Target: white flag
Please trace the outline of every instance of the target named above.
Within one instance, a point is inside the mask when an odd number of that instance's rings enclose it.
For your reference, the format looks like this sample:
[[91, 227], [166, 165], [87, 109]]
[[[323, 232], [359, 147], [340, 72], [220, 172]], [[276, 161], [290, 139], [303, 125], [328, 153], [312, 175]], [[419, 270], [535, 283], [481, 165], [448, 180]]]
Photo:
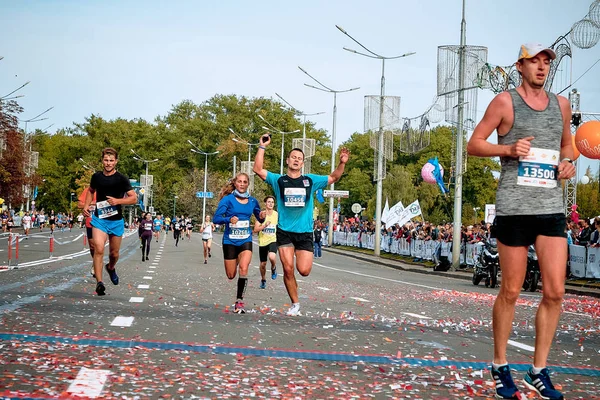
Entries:
[[421, 210], [420, 205], [418, 200], [415, 200], [415, 201], [405, 208], [400, 216], [400, 219], [399, 224], [402, 225], [409, 221], [413, 218], [419, 215], [421, 215]]
[[389, 211], [388, 217], [387, 220], [387, 225], [385, 226], [391, 226], [397, 223], [399, 223], [400, 219], [400, 216], [404, 210], [404, 207], [401, 201], [400, 201], [392, 207]]
[[382, 224], [386, 224], [386, 228], [388, 226], [387, 224], [387, 220], [389, 216], [389, 205], [388, 200], [386, 197], [386, 202], [381, 217], [381, 222]]

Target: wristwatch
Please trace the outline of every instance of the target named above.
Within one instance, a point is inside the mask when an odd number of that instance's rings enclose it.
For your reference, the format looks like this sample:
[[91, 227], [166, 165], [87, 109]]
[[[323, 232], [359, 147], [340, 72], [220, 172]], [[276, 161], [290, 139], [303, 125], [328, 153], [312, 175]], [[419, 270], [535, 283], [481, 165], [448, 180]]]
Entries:
[[572, 164], [573, 162], [574, 161], [569, 158], [563, 158], [561, 161], [561, 162], [566, 161]]

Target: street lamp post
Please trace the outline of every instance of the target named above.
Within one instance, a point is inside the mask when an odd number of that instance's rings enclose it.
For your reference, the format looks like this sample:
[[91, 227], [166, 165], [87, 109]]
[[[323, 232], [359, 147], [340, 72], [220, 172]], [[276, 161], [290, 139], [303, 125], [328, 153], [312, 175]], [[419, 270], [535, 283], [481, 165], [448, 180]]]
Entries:
[[376, 207], [376, 224], [374, 250], [375, 257], [380, 255], [381, 236], [382, 188], [384, 160], [383, 153], [384, 142], [383, 125], [384, 100], [385, 94], [385, 61], [406, 57], [416, 53], [412, 52], [396, 56], [386, 57], [373, 52], [359, 42], [351, 36], [340, 26], [335, 25], [340, 31], [369, 53], [368, 54], [344, 47], [343, 49], [350, 52], [367, 57], [380, 60], [382, 61], [382, 70], [380, 92], [380, 109], [378, 141], [377, 164], [377, 184]]
[[176, 195], [174, 195], [173, 201], [174, 199], [173, 206], [173, 218], [177, 217], [176, 216], [176, 199], [179, 197]]
[[70, 194], [70, 214], [72, 214], [72, 210], [73, 196], [76, 194], [72, 192]]
[[[251, 143], [247, 141], [233, 137], [232, 140], [237, 143], [244, 144], [248, 146], [248, 162], [251, 162], [251, 147], [260, 145], [260, 143]], [[228, 128], [231, 133], [235, 135], [237, 135], [235, 131], [231, 128]]]
[[[335, 145], [336, 135], [336, 128], [337, 108], [336, 101], [338, 93], [344, 93], [360, 89], [360, 87], [356, 87], [344, 90], [335, 90], [323, 84], [298, 65], [298, 67], [301, 71], [322, 87], [305, 84], [304, 85], [311, 88], [325, 92], [333, 93], [333, 117], [332, 136], [331, 141], [332, 145], [331, 158], [331, 164], [330, 169], [332, 173], [335, 169], [335, 157], [336, 149]], [[328, 230], [328, 245], [330, 248], [333, 244], [333, 218], [334, 198], [330, 196], [329, 201]], [[335, 184], [332, 182], [329, 189], [334, 190]]]
[[144, 186], [145, 190], [144, 197], [144, 211], [147, 212], [148, 210], [148, 203], [147, 199], [150, 194], [150, 185], [148, 185], [148, 181], [149, 163], [159, 161], [159, 159], [147, 160], [142, 157], [138, 154], [132, 149], [129, 150], [134, 154], [133, 159], [140, 161], [145, 163], [145, 179]]
[[264, 122], [270, 127], [267, 127], [263, 126], [262, 128], [268, 131], [271, 130], [282, 135], [281, 151], [280, 170], [280, 175], [283, 175], [283, 170], [284, 150], [284, 143], [285, 135], [288, 134], [297, 133], [301, 131], [299, 129], [289, 132], [285, 132], [280, 130], [276, 128], [266, 120], [263, 116], [259, 114], [259, 118]]
[[203, 204], [202, 221], [206, 220], [205, 219], [206, 202], [207, 186], [207, 169], [208, 163], [207, 165], [209, 155], [215, 155], [219, 153], [219, 151], [211, 152], [206, 152], [200, 149], [191, 142], [189, 139], [188, 142], [193, 148], [190, 150], [195, 153], [205, 155], [204, 178], [203, 200]]
[[[293, 106], [286, 100], [280, 95], [277, 93], [275, 93], [277, 97], [278, 97], [290, 107], [294, 112], [303, 117], [303, 134], [302, 149], [303, 153], [306, 153], [306, 117], [309, 116], [314, 116], [324, 114], [325, 112], [310, 113], [306, 113], [302, 111], [301, 111]], [[304, 163], [302, 169], [302, 174], [304, 174]]]
[[[28, 140], [28, 123], [32, 123], [47, 120], [49, 117], [39, 118], [50, 111], [55, 107], [52, 106], [36, 116], [26, 120], [20, 122], [25, 122], [24, 139], [24, 145], [23, 152], [28, 155], [27, 160], [27, 177], [29, 178], [31, 175], [31, 167], [32, 159], [31, 161], [32, 144], [31, 140]], [[30, 204], [31, 190], [29, 182], [27, 184], [26, 208], [26, 212], [30, 210]], [[27, 153], [27, 144], [29, 141], [29, 152]], [[28, 82], [16, 90], [18, 90], [26, 85], [30, 82]]]

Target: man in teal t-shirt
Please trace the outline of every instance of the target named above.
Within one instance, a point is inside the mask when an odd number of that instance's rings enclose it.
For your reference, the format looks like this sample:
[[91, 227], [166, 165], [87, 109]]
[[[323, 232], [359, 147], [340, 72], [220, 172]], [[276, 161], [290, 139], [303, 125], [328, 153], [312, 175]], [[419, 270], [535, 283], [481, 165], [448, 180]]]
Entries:
[[341, 177], [349, 157], [349, 151], [345, 148], [341, 149], [339, 166], [329, 175], [316, 175], [312, 174], [302, 175], [302, 168], [304, 164], [304, 153], [300, 148], [293, 148], [286, 159], [287, 171], [285, 175], [271, 173], [263, 168], [265, 148], [270, 144], [270, 135], [264, 134], [261, 139], [254, 165], [254, 172], [272, 187], [278, 206], [277, 243], [279, 255], [284, 268], [284, 283], [293, 305], [286, 314], [295, 316], [300, 314], [300, 307], [298, 295], [298, 285], [295, 277], [294, 256], [296, 257], [296, 268], [302, 276], [308, 276], [312, 268], [313, 256], [313, 221], [312, 214], [314, 206], [313, 199], [314, 192], [338, 181]]

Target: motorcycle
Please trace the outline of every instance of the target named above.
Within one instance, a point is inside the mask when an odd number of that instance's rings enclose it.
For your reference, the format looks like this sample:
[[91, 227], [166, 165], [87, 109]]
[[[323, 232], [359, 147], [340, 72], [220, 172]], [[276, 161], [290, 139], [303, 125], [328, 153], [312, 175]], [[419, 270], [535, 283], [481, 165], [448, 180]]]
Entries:
[[494, 238], [488, 238], [485, 242], [482, 250], [474, 267], [472, 281], [473, 285], [478, 285], [485, 277], [485, 286], [494, 288], [497, 287], [499, 266], [499, 257], [497, 245], [497, 240]]
[[527, 268], [525, 278], [523, 284], [523, 289], [527, 291], [534, 292], [537, 290], [538, 283], [540, 278], [540, 272], [537, 254], [533, 245], [530, 245], [528, 249], [527, 264]]

